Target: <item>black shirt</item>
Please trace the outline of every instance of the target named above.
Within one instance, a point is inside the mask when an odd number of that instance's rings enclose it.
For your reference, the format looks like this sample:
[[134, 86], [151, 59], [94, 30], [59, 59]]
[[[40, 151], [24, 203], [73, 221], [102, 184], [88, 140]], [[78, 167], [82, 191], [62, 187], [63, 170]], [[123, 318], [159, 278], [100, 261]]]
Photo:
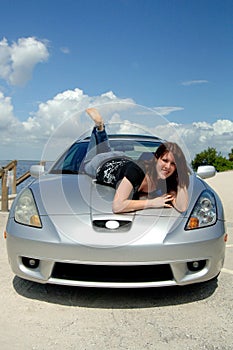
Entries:
[[154, 191], [149, 193], [139, 192], [138, 190], [140, 187], [145, 176], [146, 172], [143, 162], [140, 162], [140, 166], [139, 164], [128, 159], [118, 157], [120, 158], [115, 158], [107, 161], [99, 167], [96, 175], [97, 183], [110, 186], [116, 188], [120, 184], [121, 180], [125, 177], [129, 180], [132, 185], [133, 189], [130, 197], [133, 199], [139, 199], [140, 195], [146, 195], [150, 198], [154, 198], [162, 195], [167, 192], [166, 185], [166, 181], [160, 179], [157, 185], [157, 189]]
[[142, 182], [145, 177], [145, 170], [137, 164], [131, 161], [121, 168], [118, 179], [118, 181], [123, 179], [123, 177], [125, 177], [129, 180], [133, 187], [133, 198], [135, 199], [137, 198], [138, 200], [139, 195], [138, 190]]

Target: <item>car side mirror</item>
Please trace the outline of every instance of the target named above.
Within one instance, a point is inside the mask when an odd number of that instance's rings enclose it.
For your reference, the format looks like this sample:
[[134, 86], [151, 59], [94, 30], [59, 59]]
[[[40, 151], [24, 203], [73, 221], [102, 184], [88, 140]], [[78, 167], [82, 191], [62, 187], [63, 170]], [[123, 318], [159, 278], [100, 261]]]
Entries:
[[43, 165], [32, 165], [30, 168], [30, 172], [31, 176], [37, 178], [43, 174], [44, 174], [45, 170], [45, 169]]
[[205, 165], [203, 166], [199, 166], [197, 170], [197, 175], [203, 179], [209, 178], [215, 176], [216, 172], [216, 170], [214, 166], [209, 165]]

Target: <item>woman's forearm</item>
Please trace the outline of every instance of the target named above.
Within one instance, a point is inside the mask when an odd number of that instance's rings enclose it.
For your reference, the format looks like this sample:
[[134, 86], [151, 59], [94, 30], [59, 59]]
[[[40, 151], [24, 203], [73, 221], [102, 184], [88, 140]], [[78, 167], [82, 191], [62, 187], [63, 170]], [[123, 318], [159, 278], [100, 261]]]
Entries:
[[112, 209], [114, 213], [123, 213], [146, 209], [151, 207], [151, 204], [149, 199], [141, 200], [133, 200], [129, 199], [123, 200], [118, 200], [115, 198], [113, 202]]
[[180, 212], [183, 212], [187, 210], [188, 204], [188, 192], [186, 186], [182, 187], [178, 186], [177, 194], [172, 203], [175, 208], [176, 209]]
[[115, 195], [113, 200], [112, 209], [114, 213], [124, 213], [129, 212], [151, 208], [158, 208], [165, 207], [169, 208], [173, 206], [169, 203], [174, 201], [174, 194], [165, 194], [162, 196], [151, 199], [137, 199], [139, 200], [130, 199], [131, 194], [133, 189], [132, 185], [128, 179], [124, 177], [116, 191]]
[[172, 206], [169, 202], [173, 201], [174, 197], [172, 196], [174, 195], [166, 194], [160, 197], [158, 197], [151, 199], [138, 199], [140, 200], [125, 199], [123, 200], [116, 194], [114, 199], [112, 208], [114, 213], [122, 213], [129, 212], [146, 209], [153, 208], [159, 208], [164, 207], [171, 208]]

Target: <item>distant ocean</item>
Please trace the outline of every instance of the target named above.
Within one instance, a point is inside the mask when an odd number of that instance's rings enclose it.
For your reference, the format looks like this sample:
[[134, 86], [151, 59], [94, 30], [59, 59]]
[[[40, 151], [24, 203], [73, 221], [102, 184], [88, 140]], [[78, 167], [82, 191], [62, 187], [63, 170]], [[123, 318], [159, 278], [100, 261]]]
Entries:
[[[37, 165], [41, 162], [38, 160], [17, 160], [16, 177], [17, 179], [28, 171], [29, 171], [31, 166], [33, 165]], [[28, 184], [34, 180], [34, 178], [30, 177], [27, 179], [19, 185], [17, 187], [17, 193]], [[0, 160], [0, 168], [4, 166], [6, 166], [12, 161], [10, 160]], [[45, 167], [47, 170], [50, 166], [52, 162], [47, 162]], [[0, 181], [0, 197], [1, 195], [1, 179]], [[9, 187], [9, 194], [11, 194], [11, 190]]]

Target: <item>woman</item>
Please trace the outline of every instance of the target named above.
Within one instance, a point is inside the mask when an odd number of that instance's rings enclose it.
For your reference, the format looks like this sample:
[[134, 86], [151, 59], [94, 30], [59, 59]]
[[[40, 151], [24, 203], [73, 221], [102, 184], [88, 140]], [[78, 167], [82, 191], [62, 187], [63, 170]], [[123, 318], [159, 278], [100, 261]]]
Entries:
[[[188, 170], [183, 152], [176, 143], [167, 142], [159, 146], [153, 157], [147, 161], [142, 160], [137, 163], [129, 162], [119, 171], [119, 181], [117, 185], [112, 207], [114, 213], [121, 213], [134, 211], [148, 208], [173, 207], [180, 212], [186, 211], [188, 204], [188, 189], [189, 181]], [[97, 147], [97, 153], [101, 153], [108, 152], [110, 149], [106, 132], [105, 131], [103, 119], [99, 113], [95, 108], [90, 108], [85, 111], [92, 118], [96, 125], [93, 131], [87, 153], [86, 161], [89, 161], [93, 156], [93, 151], [95, 144]]]

